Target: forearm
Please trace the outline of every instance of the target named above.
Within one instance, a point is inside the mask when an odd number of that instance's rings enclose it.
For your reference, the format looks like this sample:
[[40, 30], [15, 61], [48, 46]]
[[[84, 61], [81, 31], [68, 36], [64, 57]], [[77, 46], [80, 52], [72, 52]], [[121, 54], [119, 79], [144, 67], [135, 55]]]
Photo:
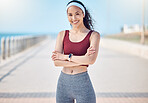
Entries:
[[[81, 56], [77, 56], [73, 55], [71, 58], [72, 63], [73, 62], [78, 63], [82, 65], [88, 65], [93, 63], [93, 59], [91, 58], [93, 58], [90, 54], [90, 56], [85, 55]], [[64, 55], [66, 57], [64, 58], [68, 60], [68, 55]]]
[[88, 56], [85, 55], [81, 56], [72, 56], [71, 61], [78, 63], [80, 63], [84, 65], [88, 65], [92, 64], [92, 60], [91, 57], [93, 56]]
[[54, 61], [55, 66], [70, 67], [77, 66], [81, 65], [81, 64], [70, 61], [57, 60]]

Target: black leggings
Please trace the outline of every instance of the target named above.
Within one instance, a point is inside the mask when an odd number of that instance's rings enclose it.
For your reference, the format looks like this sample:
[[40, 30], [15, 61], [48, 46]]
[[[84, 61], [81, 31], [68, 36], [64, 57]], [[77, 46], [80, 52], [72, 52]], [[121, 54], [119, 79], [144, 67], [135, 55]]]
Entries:
[[64, 73], [61, 70], [61, 73], [59, 77], [56, 93], [56, 103], [74, 103], [74, 99], [76, 99], [76, 103], [96, 103], [96, 98], [94, 90], [88, 74], [87, 71], [85, 72], [72, 75]]

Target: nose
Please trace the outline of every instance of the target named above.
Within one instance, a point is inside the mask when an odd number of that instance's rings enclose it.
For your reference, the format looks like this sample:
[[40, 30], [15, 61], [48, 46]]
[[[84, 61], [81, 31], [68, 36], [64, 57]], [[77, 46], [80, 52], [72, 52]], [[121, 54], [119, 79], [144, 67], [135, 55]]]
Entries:
[[75, 14], [74, 16], [73, 14], [72, 19], [75, 20], [76, 18]]

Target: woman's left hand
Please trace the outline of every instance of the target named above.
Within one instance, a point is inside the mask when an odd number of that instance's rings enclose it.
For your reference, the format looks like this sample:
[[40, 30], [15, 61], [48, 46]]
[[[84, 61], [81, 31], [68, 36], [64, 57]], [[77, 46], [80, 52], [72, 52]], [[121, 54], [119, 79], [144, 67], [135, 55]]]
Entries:
[[92, 47], [90, 47], [87, 49], [87, 53], [84, 55], [89, 56], [95, 53], [95, 51], [96, 51], [94, 47], [90, 46]]
[[51, 58], [52, 58], [53, 61], [58, 60], [67, 60], [64, 58], [64, 54], [62, 54], [56, 51], [51, 52], [53, 53]]

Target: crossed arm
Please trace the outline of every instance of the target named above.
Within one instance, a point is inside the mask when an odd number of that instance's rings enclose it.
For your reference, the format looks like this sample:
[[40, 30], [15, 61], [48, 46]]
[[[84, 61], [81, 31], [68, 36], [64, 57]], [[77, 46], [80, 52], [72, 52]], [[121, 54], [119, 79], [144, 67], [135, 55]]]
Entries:
[[87, 65], [94, 64], [95, 61], [97, 57], [99, 49], [100, 35], [99, 33], [95, 32], [92, 33], [90, 40], [90, 46], [87, 50], [87, 53], [85, 55], [81, 56], [77, 56], [73, 55], [70, 62], [69, 60], [68, 62], [68, 55], [64, 55], [63, 52], [63, 37], [64, 31], [63, 31], [59, 33], [57, 39], [56, 44], [55, 51], [53, 51], [52, 59], [54, 62], [55, 66], [69, 67], [83, 65]]

